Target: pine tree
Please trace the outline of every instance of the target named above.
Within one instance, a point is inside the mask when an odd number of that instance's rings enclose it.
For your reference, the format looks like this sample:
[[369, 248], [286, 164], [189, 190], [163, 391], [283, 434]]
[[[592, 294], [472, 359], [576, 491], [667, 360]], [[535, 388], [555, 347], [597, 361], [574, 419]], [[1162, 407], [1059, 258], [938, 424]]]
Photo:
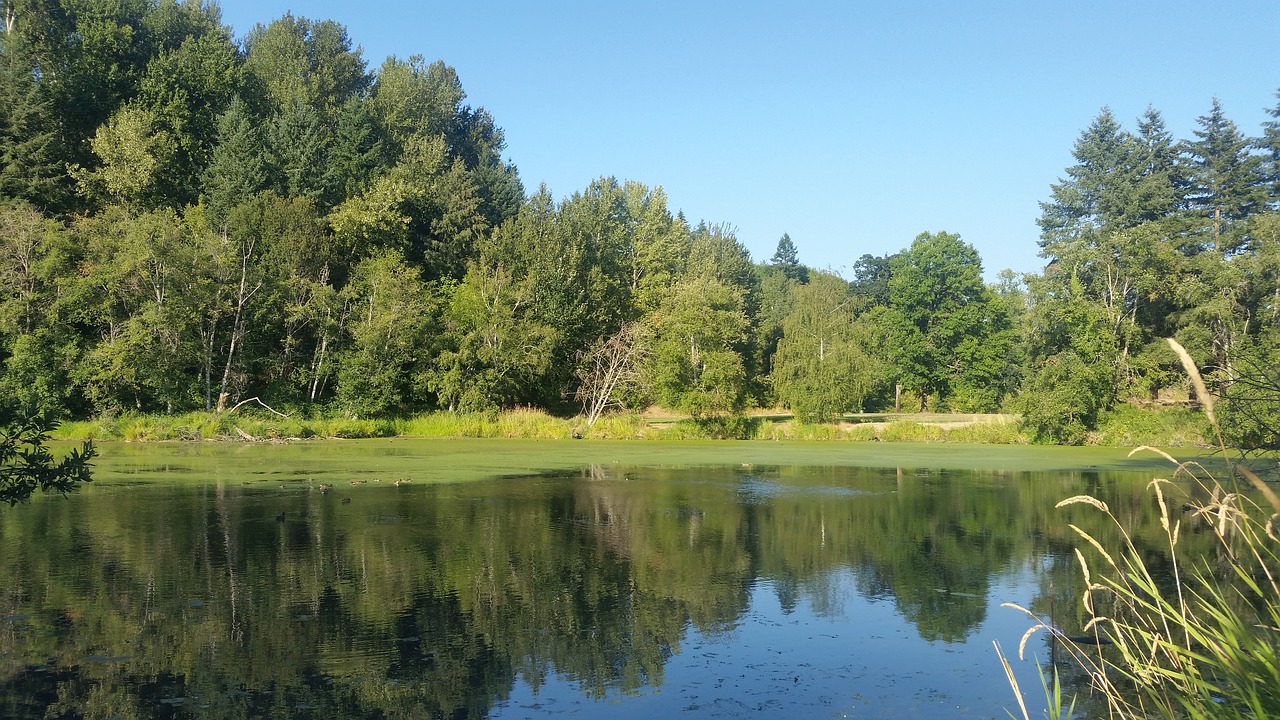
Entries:
[[1274, 208], [1280, 201], [1280, 90], [1276, 91], [1277, 103], [1274, 107], [1267, 109], [1267, 114], [1273, 119], [1263, 122], [1263, 135], [1257, 142], [1258, 147], [1264, 151], [1264, 164], [1263, 168], [1269, 204]]
[[1138, 175], [1134, 190], [1133, 213], [1136, 222], [1147, 222], [1163, 220], [1176, 212], [1187, 183], [1179, 161], [1177, 147], [1171, 135], [1167, 130], [1162, 116], [1156, 109], [1149, 107], [1138, 122], [1138, 133], [1135, 139], [1135, 163]]
[[1215, 97], [1210, 114], [1196, 118], [1200, 127], [1193, 132], [1198, 139], [1185, 144], [1184, 152], [1190, 167], [1190, 190], [1187, 200], [1192, 212], [1205, 220], [1210, 243], [1221, 252], [1229, 254], [1238, 250], [1243, 238], [1238, 226], [1238, 222], [1263, 209], [1265, 201], [1260, 157], [1250, 153], [1250, 142], [1224, 114], [1220, 103]]
[[66, 159], [58, 136], [57, 125], [52, 109], [21, 50], [19, 43], [15, 40], [0, 45], [0, 197], [24, 199], [50, 209], [62, 209], [70, 196], [70, 184], [65, 172]]
[[213, 152], [212, 161], [203, 175], [203, 193], [211, 225], [216, 228], [221, 227], [231, 209], [266, 187], [268, 166], [264, 156], [263, 141], [255, 119], [250, 115], [247, 105], [237, 97], [219, 119], [219, 141]]
[[788, 234], [784, 233], [778, 242], [776, 250], [770, 261], [771, 265], [780, 270], [787, 278], [803, 284], [808, 281], [807, 269], [799, 263], [797, 249]]
[[1052, 200], [1041, 204], [1041, 255], [1053, 261], [1077, 262], [1073, 256], [1095, 244], [1097, 234], [1131, 227], [1139, 222], [1134, 203], [1135, 188], [1139, 176], [1137, 144], [1132, 136], [1121, 128], [1109, 108], [1105, 108], [1078, 139], [1073, 150], [1077, 164], [1067, 169], [1067, 177], [1052, 186]]

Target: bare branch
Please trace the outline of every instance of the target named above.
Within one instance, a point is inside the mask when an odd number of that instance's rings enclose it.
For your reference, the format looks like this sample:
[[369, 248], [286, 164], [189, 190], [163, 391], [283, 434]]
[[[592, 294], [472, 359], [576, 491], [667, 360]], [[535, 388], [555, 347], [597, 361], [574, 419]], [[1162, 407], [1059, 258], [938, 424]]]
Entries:
[[262, 407], [279, 417], [286, 418], [291, 417], [288, 415], [275, 410], [262, 401], [256, 396], [241, 401], [226, 411], [226, 414], [229, 415], [234, 412], [240, 407], [248, 403], [256, 402]]

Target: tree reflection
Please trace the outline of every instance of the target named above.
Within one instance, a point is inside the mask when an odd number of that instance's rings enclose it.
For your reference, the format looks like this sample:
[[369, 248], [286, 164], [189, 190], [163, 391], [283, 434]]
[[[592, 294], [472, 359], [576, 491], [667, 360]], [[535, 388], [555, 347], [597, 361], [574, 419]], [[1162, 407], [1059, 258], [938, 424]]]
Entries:
[[[192, 488], [164, 487], [79, 495], [62, 502], [35, 503], [0, 520], [0, 708], [3, 717], [486, 717], [522, 680], [536, 691], [554, 674], [594, 699], [663, 685], [665, 667], [693, 629], [712, 635], [741, 623], [756, 583], [769, 582], [785, 613], [806, 602], [819, 613], [842, 612], [837, 571], [853, 571], [859, 593], [890, 599], [924, 640], [954, 643], [969, 636], [985, 619], [991, 576], [1046, 557], [1035, 610], [1067, 626], [1079, 590], [1063, 516], [1054, 515], [1053, 504], [1093, 478], [816, 468], [605, 469], [597, 466], [584, 472], [458, 485], [360, 489], [348, 505], [303, 483], [281, 489], [225, 481]], [[1138, 540], [1159, 524], [1136, 492], [1111, 487]]]

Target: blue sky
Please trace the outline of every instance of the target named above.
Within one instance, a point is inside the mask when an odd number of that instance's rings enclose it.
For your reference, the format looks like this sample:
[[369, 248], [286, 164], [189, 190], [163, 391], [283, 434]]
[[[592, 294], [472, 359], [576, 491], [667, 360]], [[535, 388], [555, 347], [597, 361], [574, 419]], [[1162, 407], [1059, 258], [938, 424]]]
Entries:
[[1257, 135], [1280, 82], [1275, 56], [1280, 6], [1275, 0], [1205, 2], [904, 0], [885, 2], [794, 0], [784, 3], [711, 1], [591, 2], [472, 2], [223, 0], [223, 18], [239, 35], [286, 12], [343, 23], [373, 70], [389, 55], [443, 60], [457, 69], [471, 105], [486, 107], [506, 132], [508, 154], [531, 192], [544, 181], [557, 199], [566, 197], [604, 174], [665, 187], [672, 210], [683, 210], [689, 219], [729, 223], [757, 260], [767, 260], [786, 231], [806, 264], [851, 275], [851, 266], [863, 253], [882, 254], [903, 249], [922, 231], [956, 232], [979, 250], [989, 279], [1002, 268], [1039, 272], [1037, 206], [1070, 163], [1073, 142], [1105, 104], [1130, 128], [1149, 104], [1161, 111], [1174, 137], [1187, 139], [1215, 96], [1245, 134]]

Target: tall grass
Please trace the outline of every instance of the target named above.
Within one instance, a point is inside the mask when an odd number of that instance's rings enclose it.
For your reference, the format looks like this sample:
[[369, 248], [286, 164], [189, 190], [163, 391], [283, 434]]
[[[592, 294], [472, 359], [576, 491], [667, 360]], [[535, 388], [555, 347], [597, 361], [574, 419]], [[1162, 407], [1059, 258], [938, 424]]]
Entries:
[[985, 419], [963, 423], [924, 422], [913, 419], [897, 419], [887, 422], [803, 423], [789, 418], [733, 415], [655, 420], [636, 413], [606, 414], [588, 428], [584, 417], [557, 417], [539, 409], [523, 408], [491, 413], [461, 413], [435, 412], [394, 419], [356, 419], [337, 416], [282, 416], [251, 408], [232, 413], [193, 412], [169, 416], [124, 414], [62, 424], [55, 433], [58, 439], [122, 440], [129, 441], [273, 440], [319, 438], [419, 437], [458, 438], [514, 438], [547, 439], [579, 437], [605, 439], [702, 440], [706, 439], [937, 442], [996, 444], [1024, 444], [1029, 441], [1014, 419]]
[[[1193, 491], [1185, 498], [1171, 497], [1178, 487], [1168, 479], [1156, 478], [1147, 486], [1160, 513], [1162, 536], [1169, 558], [1169, 581], [1160, 581], [1152, 571], [1149, 556], [1136, 545], [1126, 527], [1104, 502], [1088, 494], [1066, 498], [1057, 507], [1086, 506], [1104, 515], [1119, 537], [1111, 546], [1075, 525], [1069, 525], [1091, 551], [1075, 550], [1086, 587], [1080, 599], [1085, 615], [1085, 636], [1069, 637], [1053, 622], [1014, 604], [1005, 604], [1032, 617], [1035, 622], [1022, 637], [1018, 652], [1024, 658], [1028, 640], [1039, 631], [1048, 632], [1073, 664], [1086, 673], [1092, 690], [1101, 698], [1112, 718], [1280, 718], [1280, 497], [1246, 467], [1228, 465], [1225, 484], [1198, 463], [1179, 463], [1164, 452], [1145, 447], [1134, 451], [1157, 451], [1174, 465], [1173, 480], [1188, 478]], [[1179, 543], [1185, 529], [1182, 514], [1196, 531], [1212, 533], [1216, 552], [1210, 556], [1185, 555]], [[1198, 372], [1180, 346], [1170, 341], [1192, 380], [1213, 430], [1221, 437], [1209, 395]], [[1051, 716], [1071, 717], [1072, 709], [1064, 709], [1045, 684]], [[1018, 693], [1022, 717], [1030, 719]], [[1008, 672], [1008, 662], [997, 645], [997, 651]], [[1261, 503], [1245, 495], [1249, 487]], [[1019, 691], [1011, 672], [1010, 683]]]

